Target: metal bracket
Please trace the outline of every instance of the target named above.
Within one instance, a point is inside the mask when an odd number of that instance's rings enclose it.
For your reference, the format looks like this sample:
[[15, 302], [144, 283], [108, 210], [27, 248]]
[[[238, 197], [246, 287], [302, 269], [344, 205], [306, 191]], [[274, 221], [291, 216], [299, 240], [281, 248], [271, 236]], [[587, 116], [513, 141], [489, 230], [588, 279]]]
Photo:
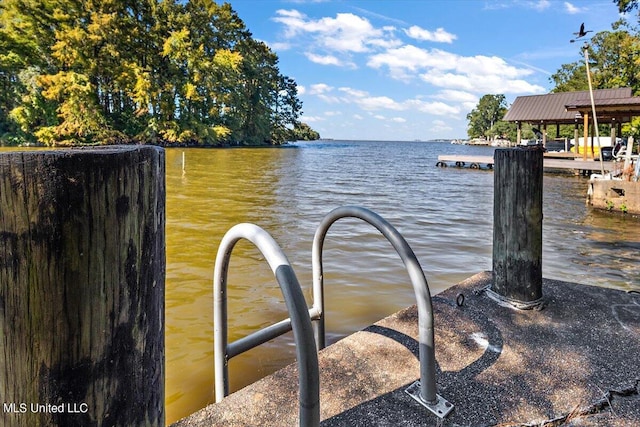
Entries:
[[424, 400], [420, 395], [421, 386], [420, 385], [420, 381], [416, 381], [404, 391], [411, 396], [415, 400], [437, 416], [442, 419], [446, 417], [454, 408], [454, 405], [446, 400], [440, 395], [436, 394], [436, 399], [435, 403], [429, 403]]

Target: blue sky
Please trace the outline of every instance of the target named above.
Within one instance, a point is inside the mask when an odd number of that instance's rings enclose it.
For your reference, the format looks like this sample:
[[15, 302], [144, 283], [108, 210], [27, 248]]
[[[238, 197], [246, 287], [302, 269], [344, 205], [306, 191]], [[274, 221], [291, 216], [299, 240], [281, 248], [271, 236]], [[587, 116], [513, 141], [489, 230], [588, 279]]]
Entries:
[[345, 139], [405, 140], [466, 137], [467, 116], [484, 94], [504, 94], [510, 104], [516, 96], [546, 93], [553, 87], [548, 78], [564, 64], [582, 59], [580, 45], [569, 41], [582, 23], [593, 32], [611, 30], [611, 24], [620, 18], [615, 4], [610, 0], [573, 1], [537, 0], [374, 0], [362, 1], [340, 0], [230, 0], [231, 4], [256, 39], [264, 41], [278, 54], [281, 73], [296, 79], [303, 104], [302, 120], [321, 133], [322, 138]]

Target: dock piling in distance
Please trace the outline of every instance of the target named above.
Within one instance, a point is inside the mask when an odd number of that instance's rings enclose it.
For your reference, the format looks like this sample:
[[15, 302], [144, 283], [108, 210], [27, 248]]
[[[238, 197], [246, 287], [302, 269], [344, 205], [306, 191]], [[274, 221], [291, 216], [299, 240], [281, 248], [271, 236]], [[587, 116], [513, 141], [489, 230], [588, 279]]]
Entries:
[[520, 308], [531, 308], [540, 304], [542, 297], [542, 226], [543, 164], [543, 151], [534, 149], [497, 149], [494, 154], [494, 210], [493, 253], [493, 280], [489, 295]]
[[117, 146], [100, 148], [10, 152], [0, 154], [0, 337], [0, 391], [4, 404], [0, 424], [8, 426], [64, 425], [132, 425], [164, 426], [164, 351], [165, 193], [164, 150], [150, 146]]

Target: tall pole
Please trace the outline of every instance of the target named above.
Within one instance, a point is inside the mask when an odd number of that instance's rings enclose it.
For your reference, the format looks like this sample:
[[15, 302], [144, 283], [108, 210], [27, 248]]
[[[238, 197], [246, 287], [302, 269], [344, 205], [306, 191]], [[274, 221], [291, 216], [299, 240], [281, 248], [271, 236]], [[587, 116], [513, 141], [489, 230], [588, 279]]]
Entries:
[[587, 161], [587, 151], [589, 132], [589, 114], [587, 111], [584, 115], [583, 124], [583, 160]]
[[585, 58], [586, 70], [588, 81], [590, 97], [591, 105], [592, 109], [593, 121], [595, 129], [597, 143], [599, 151], [599, 156], [601, 171], [601, 173], [604, 177], [604, 169], [602, 152], [601, 148], [598, 124], [593, 93], [592, 84], [590, 73], [588, 53], [588, 43], [584, 42], [583, 49]]

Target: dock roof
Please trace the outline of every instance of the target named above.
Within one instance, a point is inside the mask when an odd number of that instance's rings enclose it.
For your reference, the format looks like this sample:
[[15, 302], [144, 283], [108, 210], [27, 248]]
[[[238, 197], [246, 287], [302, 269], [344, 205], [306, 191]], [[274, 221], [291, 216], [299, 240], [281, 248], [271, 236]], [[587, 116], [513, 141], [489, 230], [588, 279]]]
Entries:
[[[562, 124], [572, 124], [581, 119], [583, 112], [590, 112], [591, 106], [589, 91], [552, 93], [543, 95], [521, 96], [516, 98], [503, 120], [513, 122]], [[605, 119], [613, 119], [623, 122], [629, 121], [632, 116], [640, 114], [640, 97], [632, 97], [632, 88], [619, 88], [615, 89], [601, 89], [593, 91], [595, 107], [599, 118]]]

